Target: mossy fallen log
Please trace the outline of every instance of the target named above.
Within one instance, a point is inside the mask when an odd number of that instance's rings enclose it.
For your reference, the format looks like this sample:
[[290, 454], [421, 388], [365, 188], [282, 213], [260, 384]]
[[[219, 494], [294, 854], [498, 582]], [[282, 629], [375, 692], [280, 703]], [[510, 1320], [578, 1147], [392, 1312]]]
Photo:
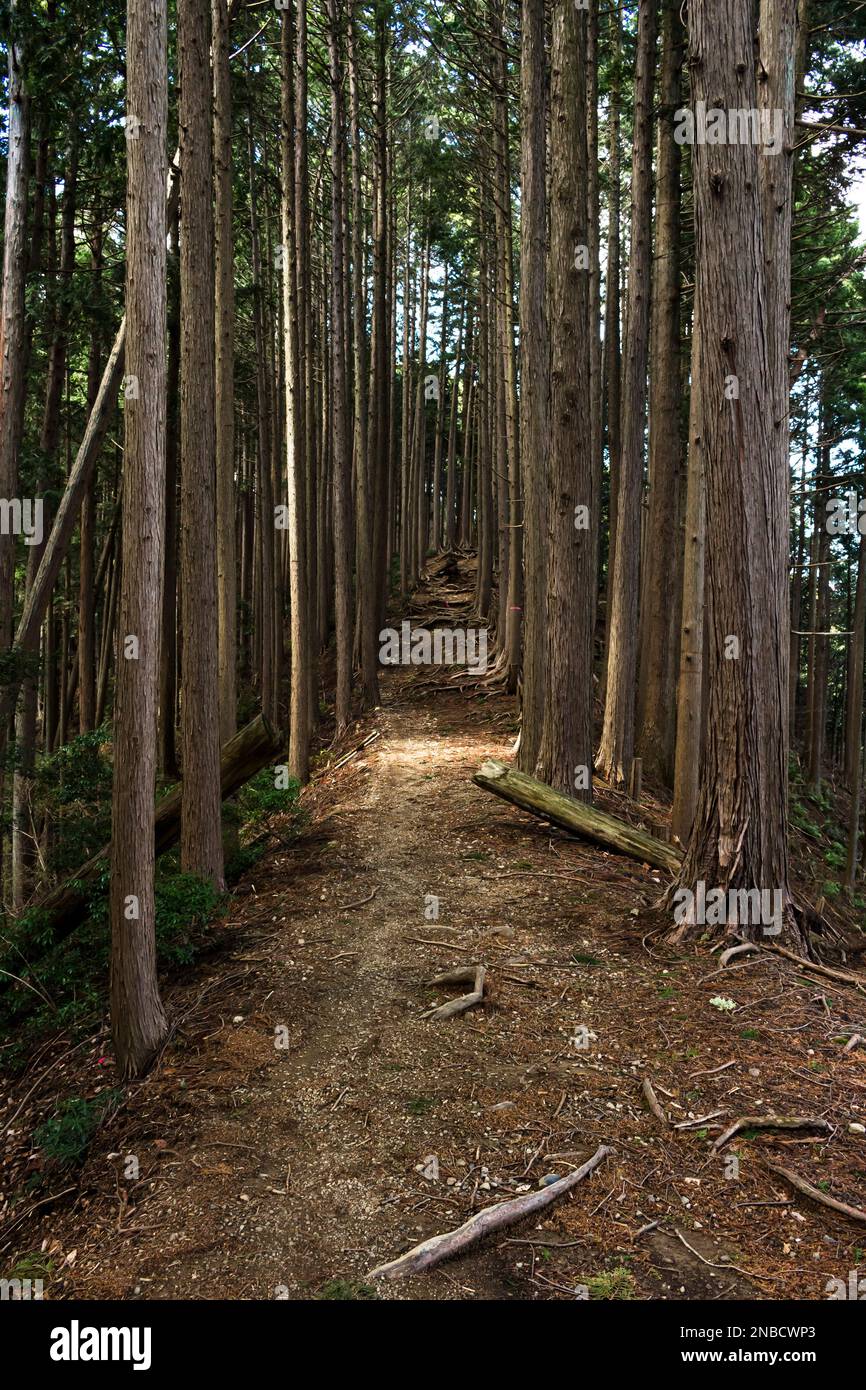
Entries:
[[476, 785], [530, 813], [549, 820], [558, 826], [604, 847], [673, 874], [679, 870], [681, 858], [677, 849], [590, 805], [570, 799], [543, 783], [496, 760], [486, 760], [472, 779]]

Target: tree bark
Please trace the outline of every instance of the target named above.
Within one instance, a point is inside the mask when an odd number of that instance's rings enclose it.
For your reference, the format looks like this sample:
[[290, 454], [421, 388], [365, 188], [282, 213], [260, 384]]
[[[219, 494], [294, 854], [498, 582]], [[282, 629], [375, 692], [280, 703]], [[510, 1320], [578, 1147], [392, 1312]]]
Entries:
[[677, 873], [682, 858], [677, 850], [620, 820], [589, 805], [582, 804], [535, 779], [494, 760], [484, 762], [472, 779], [476, 785], [527, 811], [608, 849], [614, 849], [632, 858], [672, 873]]
[[679, 563], [672, 563], [672, 556], [681, 559], [680, 526], [683, 455], [681, 436], [682, 404], [682, 371], [680, 353], [680, 149], [674, 138], [674, 116], [680, 106], [683, 47], [679, 0], [663, 0], [661, 86], [656, 205], [656, 242], [653, 263], [649, 422], [649, 480], [646, 534], [646, 564], [640, 616], [640, 649], [638, 699], [638, 746], [644, 773], [670, 786], [674, 769], [676, 686], [682, 579]]
[[234, 408], [234, 319], [235, 315], [232, 213], [232, 107], [229, 59], [229, 0], [211, 0], [214, 101], [213, 124], [215, 219], [215, 320], [216, 394], [215, 399], [216, 467], [218, 635], [220, 738], [223, 743], [237, 730], [236, 649], [237, 606]]
[[111, 929], [111, 1026], [118, 1070], [123, 1078], [141, 1076], [167, 1037], [168, 1027], [157, 984], [154, 887], [154, 791], [156, 767], [165, 467], [166, 358], [165, 351], [166, 285], [165, 209], [167, 100], [167, 24], [164, 0], [129, 0], [127, 12], [127, 181], [126, 248], [127, 368], [134, 390], [128, 391], [124, 411], [124, 490], [122, 532], [125, 558], [119, 612], [121, 647], [118, 653], [115, 689], [111, 867], [109, 898]]
[[523, 0], [521, 38], [521, 177], [520, 346], [521, 356], [520, 447], [524, 492], [524, 523], [525, 607], [523, 631], [523, 678], [519, 765], [523, 772], [534, 773], [543, 729], [547, 656], [547, 582], [548, 468], [547, 463], [549, 376], [546, 307], [546, 244], [547, 240], [546, 147], [545, 0]]
[[[769, 282], [757, 151], [750, 144], [705, 145], [699, 141], [693, 148], [696, 219], [697, 300], [701, 339], [699, 384], [706, 462], [708, 558], [707, 591], [709, 621], [707, 722], [697, 814], [678, 883], [694, 892], [701, 881], [712, 888], [779, 891], [783, 902], [782, 940], [802, 952], [807, 944], [794, 916], [789, 888], [786, 827], [788, 762], [787, 708], [788, 662], [787, 529], [789, 524], [787, 447], [782, 458], [776, 412], [777, 366], [783, 354], [779, 339], [788, 330], [784, 315], [768, 306], [778, 291]], [[752, 0], [699, 0], [690, 11], [690, 55], [694, 98], [728, 110], [757, 107]], [[780, 58], [793, 67], [793, 30], [784, 37]], [[740, 934], [753, 935], [761, 929], [749, 922], [735, 925]], [[675, 935], [707, 929], [687, 920]]]
[[181, 709], [184, 796], [181, 855], [182, 869], [224, 887], [219, 771], [219, 704], [216, 530], [214, 241], [212, 131], [212, 89], [210, 63], [210, 0], [178, 0], [178, 46], [181, 195], [180, 250], [181, 312], [181, 559], [183, 653]]
[[542, 779], [559, 792], [589, 803], [592, 799], [593, 675], [596, 581], [597, 498], [592, 453], [591, 382], [589, 301], [586, 98], [587, 15], [567, 0], [561, 0], [554, 9], [550, 111], [551, 212], [549, 269], [551, 357], [549, 437], [550, 471], [548, 510], [548, 659], [544, 721], [538, 762]]
[[614, 566], [604, 723], [597, 764], [602, 775], [613, 784], [628, 783], [634, 751], [635, 715], [635, 689], [641, 532], [641, 503], [646, 415], [650, 293], [652, 254], [652, 119], [657, 0], [639, 0], [635, 84], [631, 238], [628, 287], [627, 346], [623, 395], [622, 450], [617, 506], [616, 557]]

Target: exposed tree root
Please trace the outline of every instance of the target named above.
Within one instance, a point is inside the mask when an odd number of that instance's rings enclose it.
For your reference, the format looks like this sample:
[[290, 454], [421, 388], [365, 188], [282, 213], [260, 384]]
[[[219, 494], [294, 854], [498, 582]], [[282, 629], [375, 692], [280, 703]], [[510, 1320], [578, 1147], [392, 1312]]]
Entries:
[[457, 1229], [429, 1238], [395, 1260], [375, 1268], [367, 1277], [394, 1279], [419, 1273], [463, 1253], [488, 1235], [511, 1226], [528, 1216], [546, 1208], [574, 1187], [597, 1167], [612, 1151], [610, 1147], [602, 1145], [590, 1159], [572, 1173], [558, 1181], [529, 1194], [489, 1207], [477, 1213]]
[[788, 1117], [771, 1115], [769, 1116], [743, 1116], [739, 1118], [715, 1140], [712, 1147], [716, 1151], [725, 1145], [735, 1134], [745, 1129], [817, 1129], [827, 1132], [832, 1132], [832, 1126], [822, 1117], [796, 1116]]
[[486, 968], [480, 963], [442, 973], [434, 977], [429, 983], [434, 986], [468, 983], [473, 983], [473, 991], [425, 1012], [421, 1017], [444, 1019], [452, 1017], [480, 1004], [483, 1000], [486, 976]]
[[866, 1223], [866, 1212], [837, 1200], [788, 1169], [762, 1158], [763, 1165], [777, 1176], [789, 1183], [796, 1191], [820, 1204], [840, 1213], [857, 1222]]

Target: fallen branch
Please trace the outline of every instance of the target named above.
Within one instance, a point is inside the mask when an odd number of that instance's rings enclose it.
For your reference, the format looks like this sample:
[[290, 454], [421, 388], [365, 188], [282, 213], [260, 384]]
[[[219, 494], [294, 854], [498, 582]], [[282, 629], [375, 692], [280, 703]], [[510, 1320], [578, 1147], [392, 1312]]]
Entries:
[[792, 1187], [803, 1195], [856, 1221], [866, 1223], [866, 1211], [852, 1207], [828, 1195], [792, 1171], [762, 1158], [763, 1165], [777, 1176], [788, 1182]]
[[428, 984], [435, 986], [468, 983], [472, 983], [474, 988], [471, 992], [450, 1001], [443, 1005], [435, 1007], [422, 1014], [422, 1018], [431, 1018], [446, 1019], [464, 1012], [482, 1002], [486, 976], [486, 969], [481, 963], [442, 973], [433, 978]]
[[674, 873], [680, 868], [681, 856], [675, 848], [586, 803], [575, 801], [541, 782], [495, 760], [487, 760], [472, 778], [476, 785], [534, 815], [542, 817], [579, 836], [657, 868]]
[[651, 1111], [656, 1118], [666, 1127], [670, 1125], [671, 1121], [658, 1100], [651, 1083], [648, 1078], [644, 1078], [642, 1088], [643, 1094]]
[[532, 1193], [488, 1207], [477, 1213], [457, 1229], [429, 1238], [395, 1260], [375, 1268], [367, 1277], [394, 1279], [422, 1272], [446, 1260], [460, 1255], [490, 1234], [512, 1226], [526, 1217], [546, 1208], [574, 1187], [597, 1167], [613, 1150], [603, 1144], [586, 1163], [564, 1178]]
[[788, 1117], [771, 1115], [769, 1116], [741, 1116], [713, 1142], [713, 1149], [718, 1150], [737, 1133], [744, 1129], [783, 1129], [787, 1130], [812, 1128], [832, 1133], [832, 1126], [822, 1117], [796, 1116]]

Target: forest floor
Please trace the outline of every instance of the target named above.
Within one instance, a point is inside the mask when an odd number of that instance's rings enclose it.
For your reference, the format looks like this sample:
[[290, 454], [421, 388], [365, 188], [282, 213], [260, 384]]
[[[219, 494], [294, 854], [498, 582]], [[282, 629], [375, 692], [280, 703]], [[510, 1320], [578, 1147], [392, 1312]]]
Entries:
[[[866, 1135], [848, 1126], [866, 1124], [866, 1045], [843, 1050], [851, 1032], [866, 1034], [866, 997], [855, 988], [805, 973], [766, 952], [722, 972], [707, 947], [672, 948], [660, 942], [660, 873], [561, 834], [475, 788], [471, 775], [485, 757], [510, 757], [516, 730], [515, 702], [494, 688], [444, 670], [409, 669], [384, 676], [381, 706], [353, 728], [333, 758], [376, 731], [379, 738], [303, 793], [306, 827], [297, 839], [278, 838], [231, 899], [220, 927], [221, 950], [165, 990], [178, 1029], [151, 1076], [128, 1090], [73, 1179], [58, 1173], [49, 1186], [60, 1195], [31, 1210], [26, 1200], [0, 1207], [0, 1272], [43, 1264], [50, 1298], [251, 1298], [542, 1299], [595, 1298], [694, 1299], [825, 1298], [829, 1282], [866, 1268], [866, 1227], [794, 1192], [761, 1163], [765, 1155], [842, 1201], [862, 1208], [866, 1195]], [[615, 1150], [570, 1196], [463, 1258], [406, 1281], [368, 1283], [369, 1270], [429, 1236], [459, 1225], [481, 1207], [535, 1188], [544, 1176], [567, 1174], [604, 1142]], [[104, 1030], [71, 1058], [46, 1052], [20, 1083], [25, 1105], [6, 1141], [32, 1151], [32, 1125], [56, 1094], [112, 1084]], [[424, 1018], [423, 1010], [463, 991], [429, 987], [436, 972], [479, 961], [490, 971], [486, 1006], [446, 1021]], [[711, 1144], [738, 1116], [820, 1116], [829, 1132], [747, 1130], [715, 1153]], [[601, 806], [647, 825], [664, 823], [664, 805], [600, 792]], [[452, 618], [469, 579], [465, 570], [415, 598], [414, 612], [427, 614], [450, 591]], [[641, 1093], [648, 1077], [671, 1124], [651, 1114]], [[710, 1002], [721, 996], [736, 1006], [725, 1012]]]

